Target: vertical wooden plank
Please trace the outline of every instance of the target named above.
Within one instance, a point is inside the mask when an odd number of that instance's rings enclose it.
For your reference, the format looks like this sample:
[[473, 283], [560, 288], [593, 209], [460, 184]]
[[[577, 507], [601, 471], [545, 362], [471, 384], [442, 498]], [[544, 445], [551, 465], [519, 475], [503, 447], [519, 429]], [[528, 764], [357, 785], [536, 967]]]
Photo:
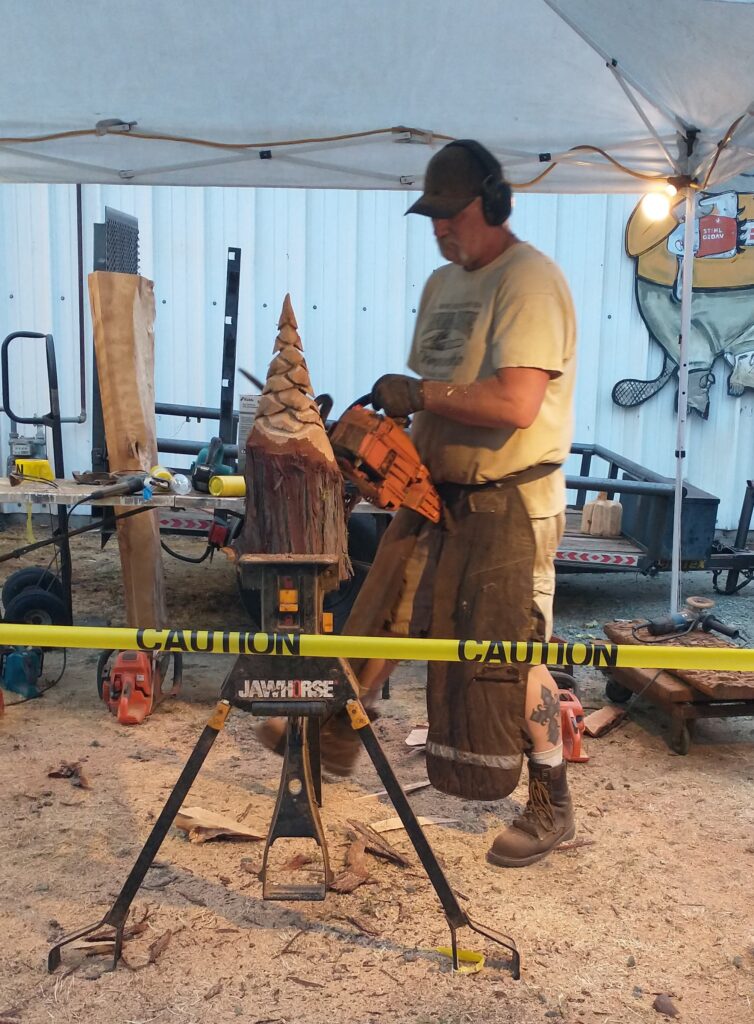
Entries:
[[[113, 472], [148, 470], [157, 462], [156, 430], [154, 410], [154, 324], [155, 310], [153, 282], [136, 275], [96, 272], [89, 275], [89, 290], [106, 438], [110, 467]], [[157, 512], [153, 510], [117, 523], [117, 531], [124, 585], [128, 626], [162, 628], [166, 621], [164, 586]]]

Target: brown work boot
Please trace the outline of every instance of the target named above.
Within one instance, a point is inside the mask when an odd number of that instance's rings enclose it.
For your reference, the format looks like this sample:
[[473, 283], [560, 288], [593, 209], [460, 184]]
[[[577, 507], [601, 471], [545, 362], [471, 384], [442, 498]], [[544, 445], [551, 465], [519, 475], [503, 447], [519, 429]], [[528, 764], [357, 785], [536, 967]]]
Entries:
[[[344, 711], [330, 718], [320, 731], [320, 752], [322, 769], [328, 773], [344, 777], [352, 774], [362, 748], [362, 743]], [[257, 738], [267, 749], [281, 756], [285, 753], [287, 718], [270, 717], [264, 719], [254, 730]], [[371, 709], [366, 710], [372, 721], [378, 715]]]
[[572, 803], [567, 784], [565, 761], [555, 768], [538, 764], [529, 760], [529, 797], [523, 813], [495, 838], [487, 856], [489, 862], [498, 866], [517, 867], [529, 865], [541, 859], [562, 842], [571, 839], [575, 833], [575, 824]]

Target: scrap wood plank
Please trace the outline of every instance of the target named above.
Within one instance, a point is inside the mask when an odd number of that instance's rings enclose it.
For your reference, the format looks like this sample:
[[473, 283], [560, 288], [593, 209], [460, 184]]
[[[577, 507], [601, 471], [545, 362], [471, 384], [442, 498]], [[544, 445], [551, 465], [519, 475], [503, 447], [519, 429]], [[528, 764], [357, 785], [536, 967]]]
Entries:
[[[109, 463], [113, 471], [148, 471], [157, 461], [157, 451], [154, 382], [154, 331], [155, 307], [153, 282], [137, 275], [98, 271], [89, 275], [89, 290], [102, 410]], [[163, 627], [167, 618], [158, 518], [155, 510], [117, 522], [117, 535], [122, 569], [127, 621], [130, 627]]]
[[626, 717], [628, 712], [611, 704], [591, 713], [584, 718], [585, 733], [594, 738], [598, 738], [618, 726]]
[[[674, 669], [671, 674], [686, 683], [697, 691], [694, 699], [699, 700], [698, 694], [702, 693], [715, 700], [754, 700], [754, 673], [725, 671]], [[663, 645], [683, 647], [728, 648], [736, 646], [721, 638], [699, 630], [695, 630], [682, 636], [672, 636], [657, 638]], [[633, 636], [633, 628], [643, 624], [643, 620], [623, 620], [606, 623], [604, 630], [609, 639], [618, 644], [637, 644], [641, 642]]]
[[[399, 817], [391, 817], [377, 822], [373, 822], [369, 825], [375, 832], [380, 833], [402, 829], [405, 827], [403, 823]], [[417, 816], [417, 822], [423, 827], [431, 825], [437, 825], [454, 823], [458, 823], [458, 819], [428, 816]]]
[[180, 829], [187, 832], [191, 841], [198, 843], [202, 843], [214, 838], [225, 838], [239, 840], [260, 841], [265, 839], [265, 834], [251, 829], [245, 825], [225, 815], [213, 812], [197, 806], [190, 807], [183, 805], [176, 816], [174, 824]]

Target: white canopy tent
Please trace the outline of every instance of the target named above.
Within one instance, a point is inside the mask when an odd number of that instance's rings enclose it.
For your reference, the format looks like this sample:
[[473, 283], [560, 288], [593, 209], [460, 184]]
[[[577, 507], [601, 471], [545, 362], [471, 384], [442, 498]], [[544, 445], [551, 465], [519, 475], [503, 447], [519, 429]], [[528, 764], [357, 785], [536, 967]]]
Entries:
[[[515, 187], [550, 192], [634, 192], [661, 188], [670, 176], [703, 188], [739, 184], [735, 177], [754, 172], [754, 4], [749, 0], [475, 0], [462, 6], [457, 0], [137, 0], [0, 1], [0, 181], [416, 189], [431, 154], [451, 137], [477, 137], [498, 155]], [[685, 395], [687, 372], [683, 342], [690, 324], [694, 200], [688, 198], [679, 392]], [[680, 506], [686, 407], [679, 401], [674, 555], [671, 606], [678, 608], [680, 562]]]
[[[691, 127], [699, 130], [690, 172], [703, 178], [725, 130], [754, 103], [754, 8], [748, 3], [707, 0], [430, 0], [136, 0], [0, 1], [0, 179], [19, 181], [378, 188], [410, 188], [419, 181], [433, 146], [455, 136], [479, 138], [501, 158], [514, 183], [530, 180], [552, 166], [541, 154], [557, 159], [557, 167], [535, 186], [553, 192], [637, 191], [637, 181], [594, 151], [571, 151], [576, 146], [597, 146], [637, 173], [685, 174], [685, 146], [678, 139]], [[754, 164], [754, 119], [748, 116], [718, 159], [710, 183], [723, 182]], [[134, 127], [105, 126], [112, 118]]]

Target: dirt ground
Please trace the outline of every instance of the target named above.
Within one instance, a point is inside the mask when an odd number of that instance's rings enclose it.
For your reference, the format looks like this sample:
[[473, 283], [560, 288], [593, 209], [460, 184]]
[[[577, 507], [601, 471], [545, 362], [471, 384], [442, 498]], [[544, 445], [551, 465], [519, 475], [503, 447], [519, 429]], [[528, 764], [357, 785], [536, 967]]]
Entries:
[[[429, 840], [474, 918], [513, 936], [523, 956], [520, 982], [489, 962], [479, 974], [453, 975], [434, 948], [449, 941], [444, 916], [404, 832], [385, 835], [413, 861], [406, 869], [368, 857], [372, 880], [349, 895], [330, 894], [323, 903], [264, 902], [255, 869], [261, 861], [262, 842], [191, 842], [173, 827], [134, 902], [135, 919], [146, 917], [146, 929], [124, 944], [125, 963], [112, 973], [109, 958], [64, 952], [62, 966], [51, 976], [44, 967], [48, 946], [64, 933], [99, 919], [109, 909], [204, 724], [232, 658], [194, 655], [186, 658], [183, 695], [160, 706], [142, 726], [120, 727], [97, 699], [94, 675], [96, 652], [71, 652], [63, 679], [42, 698], [9, 708], [0, 720], [0, 950], [0, 1023], [177, 1024], [242, 1021], [251, 1024], [310, 1024], [383, 1021], [399, 1024], [461, 1024], [467, 1022], [627, 1024], [667, 1020], [652, 1004], [667, 995], [683, 1024], [737, 1024], [754, 1019], [754, 719], [703, 720], [685, 758], [669, 750], [665, 714], [643, 701], [632, 706], [628, 724], [604, 738], [587, 742], [588, 763], [569, 768], [578, 817], [577, 838], [586, 842], [523, 870], [495, 869], [484, 862], [490, 840], [526, 799], [523, 785], [506, 801], [478, 804], [452, 799], [425, 787], [409, 797], [416, 813], [454, 819], [426, 829]], [[264, 835], [274, 806], [280, 763], [254, 740], [252, 717], [233, 711], [187, 801], [238, 818]], [[568, 640], [600, 635], [600, 624], [615, 616], [643, 618], [666, 608], [668, 581], [624, 576], [570, 576], [560, 584], [555, 627]], [[171, 626], [238, 628], [247, 622], [236, 598], [233, 569], [221, 559], [194, 567], [165, 557]], [[402, 784], [422, 780], [423, 754], [403, 742], [411, 728], [425, 720], [422, 665], [404, 665], [396, 674], [376, 728]], [[323, 816], [333, 867], [340, 871], [349, 844], [348, 817], [371, 823], [394, 814], [366, 758], [350, 780], [325, 780]], [[76, 621], [124, 625], [116, 544], [101, 552], [91, 536], [74, 541]], [[754, 629], [754, 585], [717, 606], [720, 617]], [[578, 691], [588, 708], [604, 703], [604, 678], [581, 671]], [[47, 774], [64, 763], [80, 762], [90, 788]], [[685, 578], [685, 592], [713, 595], [709, 573]], [[460, 944], [494, 955], [494, 946], [464, 929]], [[0, 550], [7, 550], [23, 537], [17, 528], [0, 533]], [[48, 675], [58, 675], [61, 654], [48, 655]], [[30, 559], [0, 566], [3, 578]], [[195, 552], [188, 540], [174, 545]]]

